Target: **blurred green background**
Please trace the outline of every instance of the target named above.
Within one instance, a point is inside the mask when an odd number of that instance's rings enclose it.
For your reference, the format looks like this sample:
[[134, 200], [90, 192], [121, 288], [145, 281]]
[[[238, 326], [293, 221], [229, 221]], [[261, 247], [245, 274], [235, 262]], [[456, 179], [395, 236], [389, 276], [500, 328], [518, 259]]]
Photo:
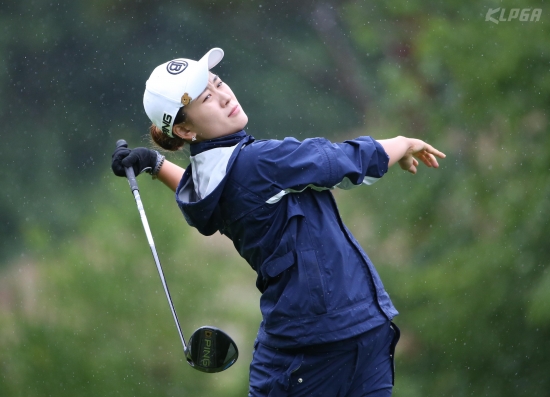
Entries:
[[[545, 2], [515, 1], [283, 1], [166, 1], [120, 0], [70, 1], [23, 0], [0, 2], [0, 114], [2, 123], [0, 221], [0, 396], [246, 396], [251, 349], [260, 318], [255, 276], [224, 236], [203, 237], [186, 225], [169, 191], [147, 177], [139, 177], [143, 201], [185, 335], [204, 324], [221, 327], [236, 339], [242, 356], [230, 370], [209, 376], [188, 368], [127, 181], [112, 176], [109, 159], [118, 138], [126, 139], [132, 147], [149, 145], [142, 99], [145, 80], [156, 65], [177, 57], [199, 58], [210, 48], [220, 46], [226, 57], [215, 70], [233, 89], [250, 118], [248, 132], [258, 138], [325, 136], [335, 142], [365, 134], [381, 139], [401, 135], [423, 138], [447, 154], [439, 170], [422, 168], [415, 177], [394, 167], [376, 186], [335, 192], [342, 216], [375, 263], [400, 314], [395, 320], [403, 331], [396, 355], [397, 377], [394, 396], [549, 396], [550, 383], [550, 223], [550, 125], [550, 9]], [[183, 166], [187, 165], [185, 152], [168, 157]], [[526, 10], [527, 20], [514, 19], [512, 9]], [[542, 9], [539, 19], [529, 20], [535, 8]]]

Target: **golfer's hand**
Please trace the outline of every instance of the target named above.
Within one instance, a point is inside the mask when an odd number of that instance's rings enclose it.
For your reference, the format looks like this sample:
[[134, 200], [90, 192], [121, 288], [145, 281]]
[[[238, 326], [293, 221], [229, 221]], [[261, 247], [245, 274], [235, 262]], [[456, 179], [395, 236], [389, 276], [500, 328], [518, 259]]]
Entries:
[[438, 168], [439, 166], [436, 157], [445, 159], [446, 155], [425, 142], [421, 140], [417, 139], [408, 138], [409, 147], [405, 154], [398, 162], [402, 169], [416, 175], [419, 160], [429, 167]]
[[141, 147], [133, 149], [129, 149], [125, 147], [117, 147], [112, 155], [112, 162], [111, 167], [114, 174], [121, 177], [125, 177], [125, 167], [132, 167], [136, 176], [143, 172], [151, 172], [155, 167], [158, 159], [156, 151]]

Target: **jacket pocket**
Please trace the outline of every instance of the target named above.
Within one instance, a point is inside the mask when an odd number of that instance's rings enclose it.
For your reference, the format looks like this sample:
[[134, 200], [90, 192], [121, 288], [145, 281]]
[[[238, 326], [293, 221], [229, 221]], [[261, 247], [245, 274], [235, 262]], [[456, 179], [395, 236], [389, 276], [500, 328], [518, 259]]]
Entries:
[[297, 263], [297, 272], [292, 273], [291, 278], [285, 286], [285, 296], [293, 296], [296, 300], [300, 300], [309, 304], [308, 312], [311, 314], [323, 314], [327, 312], [325, 298], [325, 293], [320, 270], [316, 255], [314, 250], [305, 250], [303, 251], [290, 251], [283, 255], [271, 260], [265, 264], [262, 271], [263, 275], [272, 279], [277, 277], [292, 266]]
[[290, 251], [283, 255], [271, 260], [265, 264], [261, 272], [264, 273], [264, 277], [266, 276], [272, 278], [276, 277], [295, 263], [294, 251]]
[[324, 288], [320, 270], [316, 255], [315, 250], [308, 250], [304, 251], [298, 251], [299, 260], [298, 261], [300, 276], [301, 278], [305, 274], [307, 280], [307, 284], [313, 313], [318, 314], [323, 314], [327, 312], [325, 298]]
[[265, 322], [266, 331], [281, 335], [285, 335], [295, 332], [291, 329], [299, 325], [301, 319], [324, 314], [327, 312], [325, 301], [325, 294], [319, 266], [314, 249], [301, 251], [292, 250], [268, 261], [262, 266], [262, 275], [268, 279], [267, 287], [260, 300], [260, 305]]

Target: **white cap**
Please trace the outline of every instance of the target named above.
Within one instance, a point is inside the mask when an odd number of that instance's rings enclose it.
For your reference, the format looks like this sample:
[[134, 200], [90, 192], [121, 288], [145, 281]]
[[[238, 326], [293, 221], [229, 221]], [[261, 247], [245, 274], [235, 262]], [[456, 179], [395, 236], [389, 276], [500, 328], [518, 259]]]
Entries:
[[222, 60], [224, 53], [221, 48], [214, 48], [209, 51], [198, 61], [181, 58], [170, 61], [156, 67], [147, 81], [143, 101], [145, 110], [152, 123], [172, 138], [172, 128], [176, 115], [181, 107], [186, 105], [199, 96], [207, 86], [209, 78], [209, 70], [215, 66]]

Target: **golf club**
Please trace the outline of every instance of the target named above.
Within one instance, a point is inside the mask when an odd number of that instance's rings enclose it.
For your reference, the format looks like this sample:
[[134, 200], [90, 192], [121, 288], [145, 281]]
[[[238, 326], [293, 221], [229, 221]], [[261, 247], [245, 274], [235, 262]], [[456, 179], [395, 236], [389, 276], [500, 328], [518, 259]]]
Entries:
[[[190, 338], [188, 346], [186, 344], [168, 288], [160, 262], [156, 250], [153, 239], [141, 199], [138, 186], [133, 168], [129, 167], [125, 170], [128, 181], [136, 202], [141, 219], [156, 265], [178, 332], [182, 343], [186, 359], [190, 366], [199, 371], [210, 373], [220, 372], [228, 368], [235, 363], [238, 357], [238, 350], [235, 342], [224, 332], [217, 328], [209, 326], [204, 326], [197, 329]], [[127, 142], [121, 139], [117, 141], [116, 147], [123, 147], [127, 148]]]

